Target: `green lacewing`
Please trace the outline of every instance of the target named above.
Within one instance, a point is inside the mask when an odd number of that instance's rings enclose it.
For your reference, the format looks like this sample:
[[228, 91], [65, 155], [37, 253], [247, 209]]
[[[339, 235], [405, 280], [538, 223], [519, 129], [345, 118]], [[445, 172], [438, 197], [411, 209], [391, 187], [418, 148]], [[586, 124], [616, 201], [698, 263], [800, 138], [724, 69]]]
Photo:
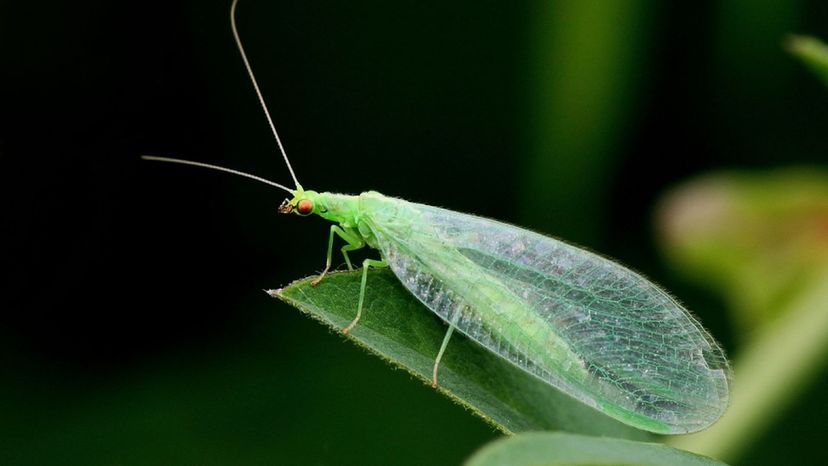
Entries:
[[205, 167], [254, 179], [291, 193], [278, 212], [303, 216], [318, 215], [331, 222], [325, 271], [313, 282], [320, 282], [331, 267], [334, 241], [337, 236], [347, 243], [340, 249], [349, 269], [353, 268], [347, 252], [368, 246], [380, 252], [381, 260], [365, 259], [356, 318], [342, 330], [346, 334], [357, 324], [362, 313], [368, 267], [389, 267], [407, 290], [448, 324], [448, 330], [434, 361], [433, 386], [437, 387], [439, 362], [455, 330], [522, 369], [575, 398], [627, 424], [653, 432], [669, 434], [693, 432], [709, 426], [721, 416], [728, 405], [730, 370], [723, 350], [693, 316], [669, 294], [640, 275], [604, 257], [553, 238], [493, 220], [382, 195], [373, 191], [352, 195], [304, 190], [297, 180], [253, 74], [235, 27], [236, 0], [231, 5], [231, 24], [235, 41], [285, 162], [296, 187], [292, 189], [254, 175], [214, 165], [166, 157], [144, 156], [144, 159]]

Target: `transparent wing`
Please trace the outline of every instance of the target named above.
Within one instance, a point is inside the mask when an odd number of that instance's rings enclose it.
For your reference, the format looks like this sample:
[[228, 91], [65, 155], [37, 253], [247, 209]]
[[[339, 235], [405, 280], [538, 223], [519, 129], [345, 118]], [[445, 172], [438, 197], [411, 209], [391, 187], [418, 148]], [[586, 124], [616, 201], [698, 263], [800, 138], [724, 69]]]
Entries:
[[667, 293], [633, 271], [586, 250], [508, 224], [438, 208], [375, 195], [371, 197], [363, 194], [363, 211], [381, 252], [405, 287], [435, 313], [490, 350], [580, 400], [633, 426], [661, 433], [682, 433], [700, 430], [719, 418], [728, 404], [729, 367], [723, 351], [697, 321]]

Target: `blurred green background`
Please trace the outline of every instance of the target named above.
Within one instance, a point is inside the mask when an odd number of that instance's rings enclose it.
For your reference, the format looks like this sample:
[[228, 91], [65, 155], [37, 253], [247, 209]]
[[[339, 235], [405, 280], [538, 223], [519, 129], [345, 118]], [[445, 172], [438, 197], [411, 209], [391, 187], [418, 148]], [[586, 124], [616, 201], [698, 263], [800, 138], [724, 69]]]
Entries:
[[[401, 371], [394, 371], [261, 291], [322, 270], [328, 229], [322, 220], [277, 217], [282, 193], [245, 180], [199, 170], [140, 162], [138, 154], [167, 155], [233, 167], [290, 184], [230, 35], [227, 2], [92, 2], [3, 2], [0, 6], [0, 54], [4, 62], [0, 92], [0, 199], [4, 206], [0, 342], [0, 464], [17, 464], [457, 464], [498, 433]], [[750, 334], [733, 313], [733, 300], [666, 262], [672, 252], [658, 249], [653, 219], [660, 198], [681, 182], [724, 169], [753, 173], [795, 165], [810, 173], [828, 160], [828, 94], [824, 85], [782, 49], [783, 38], [794, 31], [828, 38], [828, 5], [818, 1], [747, 1], [664, 3], [651, 1], [421, 2], [240, 1], [239, 30], [297, 175], [306, 188], [356, 193], [370, 189], [416, 201], [513, 222], [604, 253], [656, 280], [681, 299], [737, 359]], [[828, 387], [825, 377], [812, 377], [744, 450], [730, 460], [735, 464], [808, 464], [822, 458]]]

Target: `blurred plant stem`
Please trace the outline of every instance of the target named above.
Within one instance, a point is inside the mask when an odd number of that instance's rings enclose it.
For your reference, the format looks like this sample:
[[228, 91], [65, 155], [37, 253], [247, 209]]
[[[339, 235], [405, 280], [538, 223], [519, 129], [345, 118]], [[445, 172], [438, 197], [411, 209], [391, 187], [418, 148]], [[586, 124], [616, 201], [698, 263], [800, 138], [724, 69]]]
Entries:
[[734, 362], [734, 381], [731, 395], [732, 403], [725, 415], [714, 425], [700, 433], [671, 438], [668, 443], [674, 447], [718, 458], [728, 462], [733, 461], [781, 415], [815, 376], [824, 365], [828, 346], [828, 265], [826, 265], [798, 295], [783, 309], [777, 319], [768, 323], [752, 337]]
[[786, 40], [786, 49], [792, 54], [800, 59], [806, 65], [821, 79], [824, 84], [828, 85], [828, 45], [815, 37], [793, 35]]
[[703, 432], [671, 439], [670, 445], [732, 462], [781, 415], [824, 364], [828, 350], [828, 173], [814, 168], [789, 168], [762, 173], [720, 173], [692, 181], [669, 194], [659, 208], [658, 227], [664, 252], [678, 269], [724, 295], [734, 318], [740, 349], [734, 361], [734, 377], [730, 408], [717, 423]]
[[590, 245], [599, 244], [606, 229], [596, 223], [607, 216], [600, 210], [605, 208], [610, 176], [614, 167], [614, 152], [630, 123], [629, 115], [637, 96], [635, 79], [642, 59], [641, 52], [648, 36], [650, 3], [635, 0], [608, 2], [584, 1], [545, 1], [536, 3], [530, 46], [529, 93], [526, 97], [528, 160], [522, 168], [520, 202], [522, 224]]

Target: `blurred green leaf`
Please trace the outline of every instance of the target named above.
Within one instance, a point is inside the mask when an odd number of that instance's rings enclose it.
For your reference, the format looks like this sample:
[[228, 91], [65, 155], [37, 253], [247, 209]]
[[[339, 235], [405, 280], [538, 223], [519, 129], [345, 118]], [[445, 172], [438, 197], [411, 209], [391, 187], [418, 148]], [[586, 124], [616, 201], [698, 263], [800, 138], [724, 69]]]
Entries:
[[828, 85], [828, 45], [817, 38], [808, 36], [792, 35], [786, 42], [786, 49], [792, 54], [801, 59], [803, 63], [807, 66], [822, 80], [824, 84]]
[[669, 194], [659, 208], [658, 227], [664, 252], [678, 269], [723, 294], [729, 303], [744, 341], [733, 365], [736, 378], [731, 396], [732, 403], [725, 415], [714, 425], [702, 432], [669, 440], [672, 445], [728, 460], [735, 459], [780, 415], [824, 365], [828, 352], [828, 245], [828, 172], [813, 168], [786, 168], [763, 173], [734, 172], [711, 175], [692, 181]]
[[600, 438], [560, 433], [527, 433], [492, 442], [477, 452], [466, 462], [464, 466], [566, 466], [601, 465], [614, 466], [618, 465], [655, 466], [671, 465], [676, 466], [720, 466], [724, 464], [718, 461], [658, 444], [608, 438]]
[[781, 309], [802, 290], [810, 287], [824, 264], [828, 262], [828, 172], [814, 168], [801, 167], [762, 172], [724, 172], [699, 178], [677, 188], [664, 198], [658, 210], [657, 225], [661, 249], [675, 267], [692, 278], [713, 288], [724, 295], [733, 311], [740, 330], [749, 331], [778, 316]]
[[[614, 420], [566, 395], [509, 363], [461, 335], [455, 333], [441, 362], [439, 375], [440, 391], [459, 404], [506, 433], [536, 430], [563, 430], [580, 433], [630, 438], [649, 438], [647, 434]], [[346, 338], [397, 367], [404, 369], [430, 387], [433, 363], [447, 328], [445, 324], [405, 289], [390, 270], [369, 270], [363, 315], [358, 324]], [[270, 290], [270, 294], [295, 307], [338, 332], [352, 320], [356, 311], [362, 271], [331, 273], [316, 287], [309, 285], [313, 277], [300, 280], [280, 290]]]

